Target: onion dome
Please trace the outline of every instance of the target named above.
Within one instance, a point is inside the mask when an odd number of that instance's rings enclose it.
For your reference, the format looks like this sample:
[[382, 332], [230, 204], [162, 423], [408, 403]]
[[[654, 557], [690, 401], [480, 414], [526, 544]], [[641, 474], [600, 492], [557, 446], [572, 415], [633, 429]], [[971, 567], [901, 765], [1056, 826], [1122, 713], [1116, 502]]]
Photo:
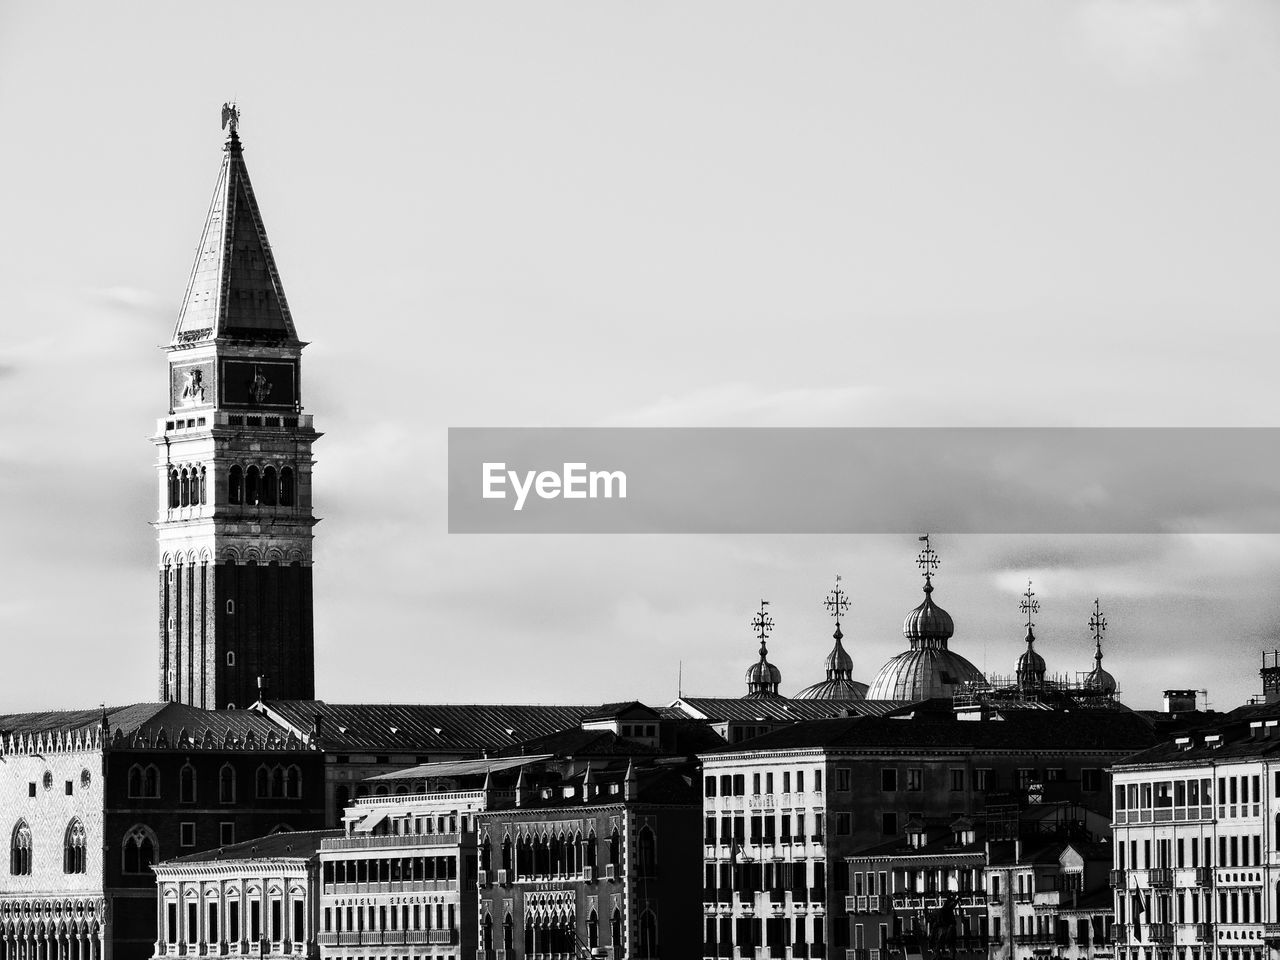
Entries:
[[866, 692], [866, 700], [919, 700], [937, 697], [949, 697], [958, 692], [963, 684], [985, 682], [985, 678], [979, 669], [961, 655], [948, 649], [948, 642], [954, 632], [954, 624], [950, 615], [933, 601], [932, 573], [939, 563], [927, 536], [919, 538], [926, 544], [916, 563], [924, 573], [924, 600], [908, 614], [904, 621], [903, 632], [910, 649], [895, 656], [882, 666]]
[[768, 662], [766, 643], [762, 638], [759, 653], [759, 660], [748, 668], [745, 677], [748, 689], [747, 698], [775, 697], [779, 696], [778, 689], [782, 677], [781, 670]]
[[1045, 660], [1034, 649], [1034, 636], [1032, 628], [1028, 627], [1026, 638], [1027, 648], [1018, 661], [1016, 671], [1016, 676], [1018, 687], [1023, 690], [1036, 689], [1043, 685], [1046, 669]]
[[939, 645], [945, 649], [947, 642], [954, 633], [954, 624], [950, 614], [932, 601], [933, 586], [927, 579], [924, 587], [925, 597], [924, 601], [911, 611], [904, 620], [903, 633], [913, 649], [923, 645]]
[[1103, 657], [1099, 641], [1095, 655], [1095, 666], [1086, 679], [1087, 686], [1107, 695], [1113, 695], [1117, 689], [1117, 684], [1114, 676], [1104, 669], [1102, 665]]
[[793, 699], [862, 700], [866, 696], [867, 685], [852, 679], [853, 660], [842, 645], [843, 634], [837, 622], [833, 637], [836, 643], [826, 659], [826, 679], [801, 690]]

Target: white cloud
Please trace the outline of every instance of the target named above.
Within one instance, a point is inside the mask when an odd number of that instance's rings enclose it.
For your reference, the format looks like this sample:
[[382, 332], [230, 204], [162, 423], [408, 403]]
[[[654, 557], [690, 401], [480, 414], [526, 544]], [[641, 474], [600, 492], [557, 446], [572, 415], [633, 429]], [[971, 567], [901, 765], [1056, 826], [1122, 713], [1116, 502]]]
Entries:
[[1084, 39], [1090, 53], [1122, 79], [1133, 81], [1163, 80], [1181, 76], [1188, 72], [1203, 53], [1208, 37], [1222, 22], [1224, 5], [1218, 0], [1089, 0], [1080, 6], [1079, 19]]

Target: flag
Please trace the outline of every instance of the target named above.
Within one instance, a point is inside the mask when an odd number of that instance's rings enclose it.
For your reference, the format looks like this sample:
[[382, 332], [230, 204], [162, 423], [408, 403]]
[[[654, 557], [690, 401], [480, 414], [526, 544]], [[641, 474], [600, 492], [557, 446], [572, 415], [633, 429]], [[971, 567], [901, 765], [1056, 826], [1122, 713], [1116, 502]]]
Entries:
[[1129, 942], [1140, 941], [1142, 938], [1142, 928], [1143, 916], [1147, 913], [1148, 905], [1144, 892], [1137, 882], [1135, 874], [1135, 881], [1133, 901], [1133, 934]]

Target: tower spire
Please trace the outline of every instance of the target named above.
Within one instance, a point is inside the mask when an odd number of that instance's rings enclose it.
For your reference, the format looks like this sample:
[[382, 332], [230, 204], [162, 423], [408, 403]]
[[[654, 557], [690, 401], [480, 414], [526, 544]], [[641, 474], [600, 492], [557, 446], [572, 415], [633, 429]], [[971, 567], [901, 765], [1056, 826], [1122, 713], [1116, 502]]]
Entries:
[[759, 660], [748, 669], [746, 676], [748, 690], [747, 697], [769, 697], [778, 695], [778, 688], [781, 681], [781, 671], [767, 660], [767, 640], [774, 627], [774, 622], [767, 610], [770, 601], [761, 599], [760, 608], [750, 623], [756, 636], [760, 641]]
[[298, 340], [258, 204], [249, 178], [238, 133], [239, 108], [231, 102], [223, 105], [223, 127], [229, 130], [223, 149], [223, 160], [186, 291], [173, 334], [173, 345], [188, 344], [223, 338], [273, 342]]
[[1026, 630], [1025, 641], [1028, 647], [1019, 659], [1016, 672], [1019, 689], [1028, 690], [1035, 689], [1043, 685], [1046, 669], [1045, 661], [1034, 649], [1033, 615], [1039, 611], [1039, 605], [1032, 587], [1032, 582], [1029, 578], [1018, 609], [1026, 615]]
[[842, 615], [848, 611], [850, 604], [847, 594], [841, 587], [841, 574], [836, 574], [834, 587], [827, 595], [824, 601], [824, 606], [835, 622], [835, 629], [832, 635], [835, 642], [834, 648], [827, 658], [827, 680], [852, 680], [852, 660], [842, 646], [843, 634], [840, 623]]
[[932, 549], [930, 541], [930, 534], [927, 533], [917, 539], [925, 544], [917, 556], [917, 566], [922, 570], [922, 575], [925, 579], [924, 591], [927, 595], [932, 592], [932, 576], [941, 563], [937, 553]]

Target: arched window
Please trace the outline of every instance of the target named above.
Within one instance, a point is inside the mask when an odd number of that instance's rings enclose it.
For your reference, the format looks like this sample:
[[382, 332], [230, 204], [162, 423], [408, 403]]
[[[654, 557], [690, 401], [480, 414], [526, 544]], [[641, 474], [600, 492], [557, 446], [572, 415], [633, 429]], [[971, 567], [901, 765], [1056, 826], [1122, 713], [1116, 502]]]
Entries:
[[157, 860], [157, 844], [155, 836], [148, 828], [142, 825], [136, 825], [127, 832], [123, 840], [122, 855], [122, 871], [127, 874], [146, 874]]
[[277, 798], [285, 797], [284, 771], [282, 767], [278, 765], [272, 768], [271, 773], [270, 796]]
[[181, 803], [194, 803], [196, 799], [196, 786], [195, 769], [190, 763], [186, 763], [180, 770], [180, 793], [179, 798]]
[[133, 765], [128, 772], [127, 787], [127, 795], [131, 798], [137, 798], [143, 796], [143, 787], [142, 768], [138, 765]]
[[482, 927], [482, 949], [486, 951], [492, 950], [492, 929], [493, 925], [491, 916], [486, 913], [483, 920]]
[[266, 505], [272, 506], [276, 505], [278, 489], [277, 484], [277, 475], [274, 467], [267, 466], [264, 471], [262, 477], [261, 502]]
[[228, 478], [228, 502], [232, 504], [241, 504], [243, 501], [243, 472], [240, 466], [236, 465], [231, 467]]
[[32, 837], [30, 829], [25, 820], [19, 820], [14, 829], [11, 838], [11, 874], [21, 876], [30, 875], [32, 871]]
[[610, 923], [611, 931], [611, 944], [616, 948], [620, 947], [622, 942], [622, 921], [620, 911], [615, 908], [612, 914]]
[[513, 930], [513, 922], [511, 914], [508, 912], [505, 916], [503, 922], [503, 936], [504, 950], [508, 951], [508, 957], [514, 949]]
[[658, 957], [656, 919], [652, 912], [647, 911], [641, 916], [639, 936], [639, 957]]
[[222, 766], [219, 775], [219, 798], [221, 803], [234, 803], [236, 799], [236, 776], [234, 767], [228, 763]]
[[207, 482], [206, 468], [202, 466], [199, 471], [199, 491], [198, 502], [202, 505], [207, 504]]
[[646, 825], [639, 832], [637, 844], [637, 856], [640, 875], [646, 877], [651, 877], [655, 875], [656, 859], [656, 841], [653, 831]]
[[160, 798], [159, 768], [152, 763], [143, 770], [143, 789], [142, 796], [149, 798]]
[[256, 790], [256, 796], [260, 798], [270, 797], [270, 777], [269, 772], [266, 766], [262, 765], [257, 769], [255, 778]]
[[292, 506], [294, 503], [294, 474], [291, 467], [285, 466], [280, 470], [280, 491], [279, 502], [281, 506]]
[[257, 466], [250, 466], [246, 472], [245, 479], [245, 502], [249, 505], [257, 505], [260, 499], [259, 472]]
[[87, 861], [86, 852], [87, 843], [85, 829], [81, 821], [77, 818], [73, 818], [67, 828], [64, 839], [64, 872], [68, 874], [82, 874], [86, 872]]
[[492, 869], [492, 844], [487, 834], [480, 846], [478, 870], [489, 871]]
[[621, 845], [619, 832], [616, 827], [612, 833], [609, 840], [609, 863], [617, 869], [620, 865]]
[[509, 871], [513, 870], [513, 852], [511, 838], [508, 836], [503, 839], [501, 847], [501, 869]]
[[301, 798], [301, 771], [299, 766], [295, 765], [291, 765], [287, 771], [285, 795], [290, 798]]
[[187, 506], [191, 503], [190, 490], [190, 478], [188, 469], [184, 468], [180, 471], [179, 490], [179, 502], [180, 506]]
[[593, 828], [589, 834], [585, 845], [584, 854], [584, 867], [590, 867], [594, 869], [597, 865], [598, 840]]
[[589, 915], [587, 923], [587, 937], [588, 941], [587, 946], [590, 948], [595, 948], [599, 946], [599, 922], [597, 912], [593, 909]]
[[169, 472], [168, 479], [168, 499], [170, 508], [177, 508], [180, 504], [180, 490], [179, 475], [177, 469], [173, 469]]

